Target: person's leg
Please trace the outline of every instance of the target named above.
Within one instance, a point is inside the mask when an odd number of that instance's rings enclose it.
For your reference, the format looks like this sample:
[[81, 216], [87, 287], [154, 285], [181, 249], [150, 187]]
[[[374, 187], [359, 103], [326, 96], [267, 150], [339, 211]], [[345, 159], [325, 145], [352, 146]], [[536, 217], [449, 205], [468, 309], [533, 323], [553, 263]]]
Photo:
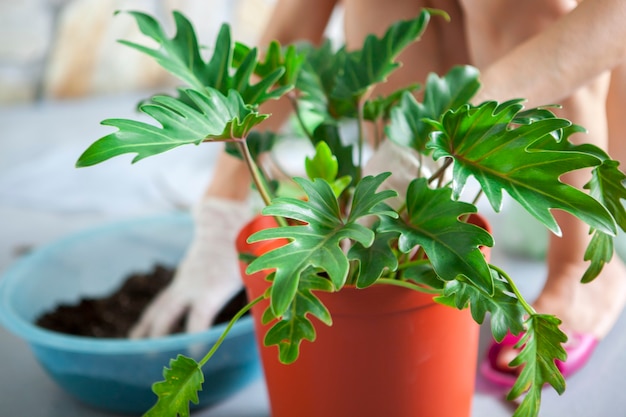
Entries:
[[[580, 284], [580, 278], [589, 264], [582, 259], [589, 240], [588, 227], [567, 213], [554, 212], [563, 232], [563, 237], [551, 236], [547, 259], [547, 277], [545, 286], [533, 304], [537, 311], [557, 315], [563, 322], [563, 328], [570, 331], [587, 333], [601, 339], [609, 332], [623, 308], [626, 298], [626, 270], [622, 262], [615, 257], [604, 269], [601, 275], [591, 284]], [[574, 8], [577, 2], [565, 0], [530, 0], [522, 2], [494, 0], [465, 0], [470, 54], [479, 68], [485, 67]], [[588, 129], [588, 134], [578, 134], [571, 138], [575, 142], [592, 143], [606, 150], [608, 146], [607, 119], [605, 103], [609, 78], [606, 74], [590, 82], [560, 104], [564, 107], [556, 113]], [[578, 171], [566, 175], [563, 180], [580, 187], [589, 180], [589, 172]], [[504, 349], [497, 362], [504, 368], [517, 353]]]

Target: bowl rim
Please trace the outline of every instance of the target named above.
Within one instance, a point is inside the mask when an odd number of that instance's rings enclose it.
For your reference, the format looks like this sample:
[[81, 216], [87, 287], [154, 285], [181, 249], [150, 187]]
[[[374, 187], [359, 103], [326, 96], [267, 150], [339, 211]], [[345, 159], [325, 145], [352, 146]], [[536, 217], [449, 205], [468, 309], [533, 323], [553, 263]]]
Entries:
[[[100, 233], [105, 230], [111, 232], [121, 229], [129, 225], [136, 225], [140, 223], [161, 222], [165, 220], [188, 221], [189, 216], [178, 213], [172, 214], [144, 217], [134, 219], [110, 222], [70, 234], [42, 245], [31, 252], [15, 260], [0, 277], [0, 325], [32, 345], [41, 346], [75, 352], [96, 353], [102, 354], [141, 353], [180, 349], [191, 345], [215, 342], [227, 327], [229, 323], [221, 323], [201, 332], [191, 333], [182, 333], [155, 338], [133, 339], [101, 338], [72, 335], [53, 331], [37, 326], [32, 322], [21, 317], [13, 307], [10, 301], [12, 296], [16, 291], [16, 286], [22, 271], [26, 268], [36, 259], [44, 256], [61, 246], [70, 244], [78, 240]], [[228, 338], [232, 338], [249, 333], [254, 330], [254, 323], [250, 314], [239, 319], [233, 326], [228, 334]]]

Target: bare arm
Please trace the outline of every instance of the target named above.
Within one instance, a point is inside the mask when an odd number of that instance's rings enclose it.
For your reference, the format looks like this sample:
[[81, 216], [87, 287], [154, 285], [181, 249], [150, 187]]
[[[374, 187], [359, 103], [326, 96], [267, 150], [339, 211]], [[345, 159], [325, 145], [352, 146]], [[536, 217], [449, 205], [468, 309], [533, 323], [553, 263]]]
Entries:
[[525, 97], [529, 99], [529, 106], [556, 103], [569, 96], [578, 88], [602, 73], [615, 67], [626, 58], [626, 3], [622, 0], [586, 0], [570, 13], [560, 19], [550, 27], [523, 43], [482, 71], [481, 80], [484, 86], [477, 98], [477, 102], [487, 99], [501, 100], [516, 97]]

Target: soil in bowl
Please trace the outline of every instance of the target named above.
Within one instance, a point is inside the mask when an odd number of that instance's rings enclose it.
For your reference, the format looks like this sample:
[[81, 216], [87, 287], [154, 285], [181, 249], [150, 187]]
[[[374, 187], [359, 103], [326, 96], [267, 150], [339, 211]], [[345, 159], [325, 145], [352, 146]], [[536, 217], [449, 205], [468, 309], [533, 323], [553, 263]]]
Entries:
[[[126, 338], [130, 329], [138, 320], [142, 312], [156, 295], [173, 280], [175, 269], [170, 267], [157, 264], [147, 273], [133, 273], [126, 277], [121, 286], [111, 294], [100, 298], [83, 298], [74, 304], [60, 304], [50, 311], [39, 316], [35, 322], [39, 326], [57, 332], [80, 336], [104, 338]], [[215, 324], [229, 321], [247, 302], [245, 291], [242, 291], [226, 304], [215, 320]], [[172, 329], [171, 334], [184, 333], [184, 317]]]

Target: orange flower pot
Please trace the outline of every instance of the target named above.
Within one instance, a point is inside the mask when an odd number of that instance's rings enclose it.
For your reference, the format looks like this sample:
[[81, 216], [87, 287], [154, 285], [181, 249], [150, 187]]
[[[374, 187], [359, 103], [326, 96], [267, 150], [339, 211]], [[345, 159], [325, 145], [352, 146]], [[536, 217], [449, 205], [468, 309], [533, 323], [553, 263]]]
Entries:
[[[461, 311], [435, 303], [429, 295], [405, 288], [387, 285], [375, 285], [365, 289], [347, 287], [337, 293], [316, 293], [332, 314], [333, 325], [329, 327], [313, 319], [318, 338], [312, 343], [306, 341], [302, 343], [299, 357], [294, 364], [285, 365], [279, 362], [277, 348], [273, 346], [260, 348], [270, 403], [272, 417], [470, 417], [474, 389], [479, 331], [468, 310]], [[237, 244], [239, 251], [259, 255], [285, 243], [271, 240], [248, 245], [244, 240], [254, 231], [277, 225], [272, 218], [258, 217], [241, 231]], [[263, 293], [269, 285], [263, 272], [248, 276], [242, 263], [243, 278], [251, 300]], [[261, 316], [268, 304], [266, 300], [253, 308], [258, 344], [262, 346], [267, 327], [261, 323]]]

